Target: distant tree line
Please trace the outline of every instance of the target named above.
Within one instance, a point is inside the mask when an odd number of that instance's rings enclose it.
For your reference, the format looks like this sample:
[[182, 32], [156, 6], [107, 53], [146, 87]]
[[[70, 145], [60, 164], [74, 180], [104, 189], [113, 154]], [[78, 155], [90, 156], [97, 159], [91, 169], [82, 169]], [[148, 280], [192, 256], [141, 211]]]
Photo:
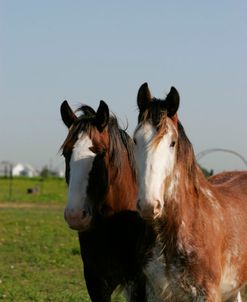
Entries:
[[208, 177], [212, 176], [214, 173], [213, 169], [208, 170], [205, 168], [201, 166], [200, 167], [205, 176]]

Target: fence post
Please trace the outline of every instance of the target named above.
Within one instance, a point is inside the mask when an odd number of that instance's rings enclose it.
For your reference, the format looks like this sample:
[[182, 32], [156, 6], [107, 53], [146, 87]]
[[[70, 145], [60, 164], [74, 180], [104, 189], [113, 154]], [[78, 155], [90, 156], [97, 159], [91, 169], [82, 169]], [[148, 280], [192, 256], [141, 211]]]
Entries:
[[13, 166], [11, 163], [9, 166], [9, 199], [11, 202], [12, 198], [13, 184]]

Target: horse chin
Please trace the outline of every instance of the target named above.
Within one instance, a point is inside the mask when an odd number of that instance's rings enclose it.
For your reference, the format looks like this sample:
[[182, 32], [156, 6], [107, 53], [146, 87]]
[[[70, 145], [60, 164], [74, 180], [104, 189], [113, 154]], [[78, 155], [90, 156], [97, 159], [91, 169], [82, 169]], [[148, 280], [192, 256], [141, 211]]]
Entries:
[[155, 200], [155, 202], [151, 203], [152, 202], [146, 203], [141, 203], [141, 200], [138, 200], [137, 205], [137, 209], [141, 217], [145, 220], [154, 220], [160, 218], [162, 215], [162, 207], [160, 202], [158, 201], [160, 200]]
[[142, 214], [144, 213], [139, 213], [142, 218], [147, 221], [154, 221], [160, 219], [162, 217], [162, 213], [153, 214], [153, 213], [148, 214], [146, 213]]
[[159, 212], [153, 215], [153, 220], [156, 220], [161, 218], [162, 217], [162, 213], [164, 212], [160, 211]]
[[90, 229], [91, 226], [92, 216], [87, 216], [87, 217], [83, 219], [83, 222], [76, 224], [69, 224], [69, 228], [76, 231], [80, 232], [84, 232]]

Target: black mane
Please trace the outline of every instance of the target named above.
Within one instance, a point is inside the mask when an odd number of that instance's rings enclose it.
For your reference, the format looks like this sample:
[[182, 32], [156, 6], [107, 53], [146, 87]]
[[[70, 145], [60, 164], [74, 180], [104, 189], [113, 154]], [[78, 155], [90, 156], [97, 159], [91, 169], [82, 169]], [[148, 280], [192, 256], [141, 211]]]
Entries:
[[[134, 145], [133, 141], [126, 131], [120, 128], [116, 116], [112, 115], [109, 120], [108, 124], [108, 128], [110, 140], [110, 146], [109, 153], [110, 159], [113, 163], [117, 170], [121, 170], [123, 164], [122, 156], [123, 152], [127, 151], [128, 157], [134, 176], [136, 175], [135, 167], [134, 150]], [[78, 109], [84, 112], [84, 115], [81, 117], [86, 117], [90, 123], [95, 117], [96, 113], [92, 107], [85, 105], [83, 105]]]
[[127, 152], [128, 157], [130, 165], [132, 169], [134, 176], [136, 175], [135, 167], [134, 150], [134, 144], [132, 139], [127, 133], [127, 132], [119, 127], [117, 119], [115, 116], [111, 116], [108, 125], [110, 140], [110, 159], [113, 163], [116, 168], [120, 171], [122, 168], [124, 164], [122, 156], [123, 152]]
[[144, 111], [140, 111], [138, 118], [138, 123], [148, 121], [146, 120], [150, 120], [151, 121], [153, 125], [157, 127], [160, 121], [162, 116], [165, 114], [167, 115], [167, 111], [165, 99], [164, 100], [155, 98], [152, 98], [152, 100], [148, 105], [148, 106]]
[[191, 180], [195, 186], [196, 189], [197, 187], [196, 177], [198, 169], [193, 147], [185, 132], [183, 127], [179, 120], [178, 122], [178, 146], [177, 157], [177, 161], [182, 163], [185, 168], [185, 170], [187, 175]]

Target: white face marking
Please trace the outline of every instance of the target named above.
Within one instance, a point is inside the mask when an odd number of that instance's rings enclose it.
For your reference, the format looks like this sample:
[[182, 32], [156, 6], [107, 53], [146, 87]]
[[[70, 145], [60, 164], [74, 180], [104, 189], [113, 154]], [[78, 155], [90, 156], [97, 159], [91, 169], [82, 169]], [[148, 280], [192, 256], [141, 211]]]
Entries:
[[151, 124], [146, 122], [146, 123], [136, 130], [135, 134], [136, 148], [136, 160], [138, 169], [139, 187], [139, 192], [138, 197], [140, 204], [140, 208], [154, 208], [158, 200], [160, 203], [160, 213], [164, 204], [164, 185], [165, 180], [173, 171], [176, 156], [175, 147], [171, 147], [174, 138], [174, 134], [177, 135], [177, 132], [175, 128], [172, 124], [168, 124], [168, 130], [158, 143], [158, 145], [152, 145], [153, 140], [157, 133], [156, 129]]
[[91, 171], [94, 158], [97, 155], [88, 148], [92, 147], [92, 142], [88, 135], [82, 133], [78, 135], [78, 139], [74, 146], [71, 157], [70, 164], [70, 175], [68, 195], [68, 199], [67, 210], [72, 211], [75, 213], [84, 209], [85, 205], [86, 195], [86, 191], [88, 183], [89, 173]]

